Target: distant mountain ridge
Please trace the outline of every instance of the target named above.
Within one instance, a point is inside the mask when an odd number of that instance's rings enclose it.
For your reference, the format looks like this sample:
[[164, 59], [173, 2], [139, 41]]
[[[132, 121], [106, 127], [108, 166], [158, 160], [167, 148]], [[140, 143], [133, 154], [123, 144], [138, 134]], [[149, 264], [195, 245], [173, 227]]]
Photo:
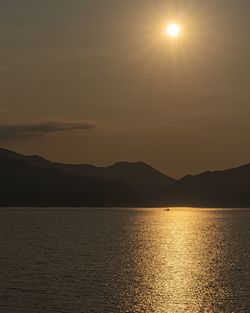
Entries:
[[189, 175], [177, 180], [167, 176], [143, 162], [120, 162], [107, 167], [100, 167], [84, 164], [76, 165], [51, 162], [39, 156], [27, 156], [5, 149], [0, 149], [0, 171], [1, 175], [0, 186], [0, 206], [182, 206], [205, 207], [250, 207], [250, 164], [222, 171], [206, 172], [194, 176]]
[[168, 200], [176, 204], [183, 205], [196, 206], [221, 207], [250, 207], [250, 163], [239, 167], [226, 170], [216, 171], [209, 171], [196, 175], [191, 176], [191, 175], [184, 177], [171, 186], [168, 191]]
[[133, 193], [127, 185], [121, 182], [108, 180], [101, 178], [96, 178], [82, 177], [65, 173], [57, 169], [35, 166], [21, 160], [9, 159], [0, 156], [0, 171], [1, 175], [0, 186], [0, 206], [84, 206], [110, 206], [130, 203], [134, 196]]
[[104, 178], [110, 180], [121, 181], [129, 185], [133, 189], [137, 191], [148, 189], [164, 188], [175, 182], [175, 179], [167, 176], [143, 162], [119, 162], [113, 165], [106, 167], [99, 167], [91, 165], [85, 164], [66, 164], [54, 162], [49, 161], [39, 156], [27, 156], [5, 149], [0, 149], [0, 157], [4, 157], [12, 159], [24, 161], [32, 165], [37, 166], [57, 169], [62, 171], [68, 173], [79, 176], [88, 177]]

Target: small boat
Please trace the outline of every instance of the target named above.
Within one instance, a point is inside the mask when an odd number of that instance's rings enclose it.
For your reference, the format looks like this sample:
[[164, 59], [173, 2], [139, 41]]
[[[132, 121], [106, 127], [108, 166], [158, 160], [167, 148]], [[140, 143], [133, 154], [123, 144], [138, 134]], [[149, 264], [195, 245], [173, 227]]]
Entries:
[[164, 209], [164, 211], [171, 211], [169, 210], [171, 209], [168, 208]]

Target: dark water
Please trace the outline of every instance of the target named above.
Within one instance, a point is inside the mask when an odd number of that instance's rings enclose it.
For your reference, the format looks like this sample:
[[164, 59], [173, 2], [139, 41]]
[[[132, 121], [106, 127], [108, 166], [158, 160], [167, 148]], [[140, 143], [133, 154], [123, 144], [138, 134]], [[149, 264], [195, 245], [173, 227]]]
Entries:
[[250, 312], [250, 210], [172, 210], [168, 213], [161, 210], [111, 210], [85, 209], [29, 210], [0, 210], [0, 313], [50, 313], [54, 312], [77, 313], [136, 312], [179, 313], [233, 313]]

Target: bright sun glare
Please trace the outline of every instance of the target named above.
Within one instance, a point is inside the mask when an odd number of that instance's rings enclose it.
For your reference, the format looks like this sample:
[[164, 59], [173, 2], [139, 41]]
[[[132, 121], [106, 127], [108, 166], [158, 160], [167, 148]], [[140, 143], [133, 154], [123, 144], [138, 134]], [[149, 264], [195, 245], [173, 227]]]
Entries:
[[167, 25], [166, 30], [166, 34], [171, 37], [178, 37], [178, 36], [180, 33], [180, 26], [177, 24], [172, 23], [172, 24]]

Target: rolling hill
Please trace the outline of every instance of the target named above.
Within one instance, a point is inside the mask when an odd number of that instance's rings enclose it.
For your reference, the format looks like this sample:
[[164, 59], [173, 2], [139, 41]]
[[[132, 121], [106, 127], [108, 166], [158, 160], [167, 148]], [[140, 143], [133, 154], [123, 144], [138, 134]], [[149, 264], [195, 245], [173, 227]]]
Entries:
[[120, 162], [107, 167], [98, 167], [86, 164], [67, 164], [51, 162], [39, 156], [27, 156], [5, 149], [0, 149], [0, 171], [1, 175], [0, 190], [0, 206], [182, 206], [205, 207], [250, 207], [250, 164], [231, 169], [221, 171], [205, 172], [198, 175], [189, 175], [179, 180], [174, 179], [167, 176], [143, 162]]

